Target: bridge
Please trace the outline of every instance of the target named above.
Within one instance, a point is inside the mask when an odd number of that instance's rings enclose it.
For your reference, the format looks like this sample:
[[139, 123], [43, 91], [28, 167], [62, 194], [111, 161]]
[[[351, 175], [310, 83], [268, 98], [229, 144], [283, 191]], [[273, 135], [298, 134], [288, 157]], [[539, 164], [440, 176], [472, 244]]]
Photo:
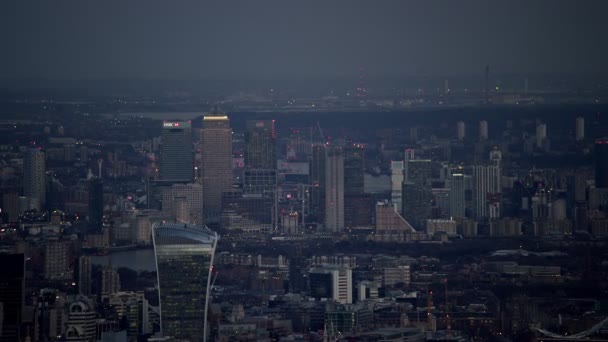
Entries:
[[[585, 339], [585, 341], [591, 341], [588, 337], [599, 331], [602, 327], [608, 327], [608, 317], [606, 318], [589, 329], [575, 334], [569, 335], [563, 335], [559, 334], [543, 329], [535, 327], [531, 327], [531, 330], [536, 331], [551, 339], [546, 339], [547, 341], [551, 340], [568, 341], [572, 340], [573, 341]], [[596, 341], [607, 341], [605, 340], [593, 340]]]

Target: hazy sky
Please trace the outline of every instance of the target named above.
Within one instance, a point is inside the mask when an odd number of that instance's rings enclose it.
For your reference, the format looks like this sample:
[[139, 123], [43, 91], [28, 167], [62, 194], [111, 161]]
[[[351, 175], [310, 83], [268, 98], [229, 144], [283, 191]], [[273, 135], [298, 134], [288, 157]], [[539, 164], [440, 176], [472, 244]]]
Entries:
[[490, 1], [429, 0], [309, 1], [284, 0], [278, 1], [250, 0], [245, 1], [169, 0], [1, 0], [0, 5], [0, 79], [40, 78], [61, 79], [139, 78], [154, 79], [194, 79], [212, 77], [284, 78], [314, 76], [343, 76], [356, 74], [359, 66], [366, 66], [372, 75], [447, 75], [477, 73], [488, 63], [495, 72], [518, 72], [608, 73], [607, 15], [608, 1], [560, 1], [512, 0]]

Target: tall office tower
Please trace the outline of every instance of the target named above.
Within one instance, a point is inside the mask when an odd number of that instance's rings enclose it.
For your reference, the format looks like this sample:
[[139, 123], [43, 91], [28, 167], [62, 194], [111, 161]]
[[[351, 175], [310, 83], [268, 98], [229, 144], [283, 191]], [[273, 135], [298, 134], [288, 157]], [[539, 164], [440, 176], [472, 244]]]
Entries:
[[364, 192], [364, 182], [365, 160], [365, 151], [364, 147], [357, 145], [351, 145], [343, 148], [344, 168], [344, 192], [347, 194], [360, 194]]
[[450, 191], [449, 200], [450, 216], [453, 218], [464, 218], [466, 209], [465, 192], [466, 188], [465, 183], [465, 177], [463, 173], [459, 172], [452, 172], [449, 179]]
[[352, 271], [349, 266], [337, 265], [322, 265], [324, 266], [312, 268], [309, 273], [311, 292], [311, 296], [318, 298], [328, 298], [342, 304], [352, 304], [353, 300], [352, 295]]
[[464, 139], [466, 135], [465, 124], [463, 121], [458, 121], [456, 127], [457, 138], [458, 140], [462, 140]]
[[89, 179], [88, 194], [88, 215], [87, 219], [88, 223], [88, 232], [95, 232], [97, 233], [103, 231], [103, 214], [104, 210], [103, 195], [103, 183], [101, 179], [95, 178], [90, 180]]
[[[343, 221], [344, 227], [369, 227], [371, 224], [371, 208], [372, 203], [370, 197], [364, 194], [365, 148], [361, 145], [353, 144], [349, 144], [343, 149], [344, 163], [344, 193], [343, 204], [344, 202]], [[361, 213], [368, 213], [369, 215], [366, 219]]]
[[408, 222], [417, 230], [423, 231], [425, 226], [425, 221], [432, 218], [431, 211], [433, 199], [430, 187], [415, 183], [409, 182], [404, 182], [402, 190], [402, 216]]
[[326, 144], [321, 144], [317, 145], [313, 145], [312, 154], [309, 166], [309, 173], [311, 189], [310, 194], [310, 200], [311, 212], [316, 218], [318, 223], [319, 222], [323, 221], [325, 216], [325, 197], [326, 153]]
[[402, 207], [402, 186], [404, 179], [404, 161], [391, 161], [391, 201], [396, 207], [398, 212], [401, 213]]
[[232, 132], [229, 119], [225, 114], [221, 113], [220, 114], [217, 109], [203, 117], [203, 126], [200, 139], [201, 143], [201, 180], [203, 188], [204, 217], [213, 220], [218, 218], [221, 211], [221, 207], [222, 193], [231, 190], [233, 181], [232, 172]]
[[339, 148], [331, 148], [327, 151], [326, 168], [326, 184], [325, 199], [326, 203], [325, 212], [325, 227], [330, 232], [339, 232], [343, 230], [344, 226], [344, 156], [342, 150]]
[[159, 294], [159, 300], [161, 331], [162, 336], [198, 342], [206, 340], [207, 332], [207, 317], [213, 262], [218, 237], [216, 233], [203, 226], [176, 224], [154, 224], [153, 229], [153, 240], [156, 259]]
[[27, 197], [31, 207], [40, 210], [44, 210], [46, 202], [46, 188], [45, 165], [45, 153], [36, 149], [31, 149], [25, 154], [24, 165], [24, 196]]
[[547, 138], [547, 128], [546, 124], [542, 123], [537, 125], [535, 139], [536, 137], [536, 145], [538, 148], [542, 148]]
[[413, 149], [408, 148], [405, 150], [404, 159], [404, 182], [410, 181], [409, 180], [409, 163], [410, 161], [415, 159], [415, 150]]
[[190, 121], [164, 121], [161, 135], [162, 143], [160, 158], [160, 179], [167, 181], [171, 181], [188, 182], [192, 181], [194, 172], [194, 157], [192, 143], [192, 130]]
[[277, 209], [278, 205], [277, 187], [278, 176], [277, 172], [276, 139], [275, 120], [247, 121], [247, 131], [245, 135], [245, 149], [244, 154], [245, 170], [243, 174], [243, 193], [247, 195], [255, 195], [273, 199], [273, 205], [269, 208], [262, 208], [260, 210], [271, 211], [273, 219], [273, 225], [276, 226], [278, 222]]
[[2, 265], [2, 270], [0, 274], [0, 318], [4, 318], [0, 322], [0, 342], [11, 342], [20, 340], [20, 327], [22, 322], [25, 298], [25, 258], [23, 254], [0, 254], [0, 265]]
[[[176, 219], [179, 216], [181, 220], [185, 220], [189, 221], [182, 223], [202, 224], [203, 219], [204, 197], [204, 193], [202, 185], [197, 183], [190, 183], [186, 184], [174, 184], [170, 187], [162, 188], [162, 213], [164, 217]], [[184, 217], [184, 210], [188, 211], [189, 217]]]
[[576, 174], [568, 176], [567, 181], [567, 188], [568, 208], [574, 208], [576, 203], [584, 203], [586, 200], [586, 186], [587, 188], [586, 180], [584, 175], [577, 172]]
[[479, 122], [479, 137], [480, 141], [484, 141], [488, 140], [488, 122], [485, 120], [483, 120]]
[[409, 130], [409, 139], [410, 143], [415, 144], [417, 144], [418, 140], [418, 128], [416, 127], [410, 127]]
[[120, 278], [118, 272], [110, 266], [106, 266], [102, 269], [101, 278], [101, 294], [111, 294], [116, 293], [120, 291]]
[[595, 188], [608, 188], [608, 137], [604, 137], [596, 140], [594, 148], [595, 177]]
[[244, 161], [246, 169], [255, 169], [276, 170], [277, 163], [276, 148], [276, 141], [275, 120], [258, 120], [256, 121], [247, 121], [247, 131], [245, 135], [245, 145]]
[[410, 182], [426, 186], [429, 185], [430, 180], [432, 177], [432, 160], [414, 159], [416, 160], [410, 160], [407, 165], [407, 182]]
[[71, 279], [72, 275], [69, 270], [69, 247], [67, 242], [63, 241], [48, 241], [45, 250], [45, 278], [49, 280], [64, 280]]
[[585, 139], [585, 121], [584, 117], [577, 117], [576, 120], [576, 126], [575, 137], [576, 141], [581, 141]]
[[92, 269], [91, 258], [88, 256], [82, 256], [79, 258], [78, 273], [78, 287], [79, 293], [86, 296], [90, 296], [92, 293]]
[[501, 212], [501, 196], [500, 169], [498, 165], [478, 165], [473, 167], [473, 206], [475, 218], [480, 221], [484, 220], [500, 218]]

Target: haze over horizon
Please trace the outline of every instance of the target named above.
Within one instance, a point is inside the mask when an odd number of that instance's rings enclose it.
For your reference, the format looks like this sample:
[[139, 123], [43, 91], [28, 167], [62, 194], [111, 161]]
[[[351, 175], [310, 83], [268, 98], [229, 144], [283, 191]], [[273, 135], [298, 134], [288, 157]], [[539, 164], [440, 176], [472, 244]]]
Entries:
[[59, 2], [27, 1], [3, 1], [0, 5], [0, 36], [4, 53], [0, 57], [0, 81], [37, 79], [66, 80], [127, 79], [172, 80], [213, 78], [226, 79], [345, 77], [356, 75], [358, 68], [364, 65], [371, 76], [404, 76], [479, 75], [485, 65], [491, 65], [493, 73], [554, 73], [580, 75], [608, 75], [608, 47], [602, 43], [608, 24], [604, 19], [608, 4], [604, 1], [468, 1], [450, 2], [428, 1], [335, 1], [331, 2], [241, 1], [216, 2], [200, 1], [83, 1], [67, 0]]

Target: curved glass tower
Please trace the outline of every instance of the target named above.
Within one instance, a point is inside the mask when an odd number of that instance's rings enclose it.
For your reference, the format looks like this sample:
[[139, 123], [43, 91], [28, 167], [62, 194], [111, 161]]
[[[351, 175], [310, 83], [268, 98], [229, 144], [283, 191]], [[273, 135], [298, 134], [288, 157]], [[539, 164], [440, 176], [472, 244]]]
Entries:
[[218, 235], [206, 227], [184, 224], [164, 223], [153, 225], [153, 240], [155, 253], [159, 291], [161, 330], [162, 336], [194, 342], [206, 341], [207, 332], [206, 315], [207, 311], [213, 261]]

